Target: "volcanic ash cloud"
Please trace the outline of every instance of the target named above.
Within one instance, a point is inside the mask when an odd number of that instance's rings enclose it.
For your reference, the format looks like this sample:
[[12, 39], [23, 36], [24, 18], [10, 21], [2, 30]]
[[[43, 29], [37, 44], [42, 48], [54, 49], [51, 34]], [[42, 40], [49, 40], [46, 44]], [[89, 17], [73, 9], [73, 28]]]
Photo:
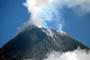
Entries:
[[[57, 30], [62, 30], [62, 26], [61, 22], [62, 24], [61, 19], [63, 18], [60, 17], [60, 13], [59, 8], [57, 2], [54, 1], [56, 0], [26, 0], [26, 3], [24, 3], [24, 6], [26, 6], [28, 10], [29, 13], [31, 13], [31, 19], [29, 20], [29, 24], [34, 25], [40, 27], [46, 27]], [[52, 28], [53, 27], [55, 28]]]
[[34, 25], [38, 27], [46, 27], [60, 31], [62, 31], [63, 25], [65, 25], [65, 20], [63, 23], [63, 18], [61, 16], [61, 11], [60, 10], [64, 7], [62, 6], [66, 6], [70, 8], [74, 8], [76, 10], [74, 10], [77, 14], [82, 15], [90, 12], [90, 6], [89, 8], [90, 2], [90, 0], [26, 0], [26, 1], [23, 5], [27, 7], [29, 13], [31, 13], [31, 15], [30, 19], [28, 23], [31, 25]]

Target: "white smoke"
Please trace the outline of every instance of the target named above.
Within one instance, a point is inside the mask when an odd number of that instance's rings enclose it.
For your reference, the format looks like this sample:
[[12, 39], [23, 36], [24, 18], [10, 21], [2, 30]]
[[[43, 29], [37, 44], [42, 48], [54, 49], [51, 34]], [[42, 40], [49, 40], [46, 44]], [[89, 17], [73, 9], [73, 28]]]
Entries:
[[34, 25], [40, 27], [46, 27], [57, 30], [62, 32], [63, 24], [64, 26], [63, 19], [61, 16], [60, 11], [64, 5], [65, 6], [72, 8], [76, 8], [78, 6], [80, 7], [76, 10], [78, 10], [77, 14], [79, 11], [80, 14], [84, 14], [90, 12], [90, 6], [89, 8], [90, 2], [90, 0], [26, 0], [26, 1], [23, 5], [27, 7], [29, 13], [31, 13], [31, 17], [28, 23], [32, 25]]
[[[62, 17], [61, 19], [60, 14], [58, 4], [55, 4], [57, 3], [53, 0], [26, 0], [26, 3], [24, 3], [24, 6], [26, 6], [29, 12], [30, 14], [31, 12], [31, 19], [29, 20], [29, 24], [30, 24], [40, 27], [45, 27], [49, 28], [54, 29], [58, 31], [58, 30], [62, 31], [62, 26], [61, 21]], [[52, 28], [52, 27], [53, 27], [54, 28]], [[58, 29], [58, 27], [59, 27], [59, 28]]]
[[84, 50], [74, 50], [76, 51], [71, 51], [60, 54], [59, 52], [52, 52], [49, 56], [48, 54], [48, 58], [43, 59], [46, 60], [90, 60], [90, 51]]

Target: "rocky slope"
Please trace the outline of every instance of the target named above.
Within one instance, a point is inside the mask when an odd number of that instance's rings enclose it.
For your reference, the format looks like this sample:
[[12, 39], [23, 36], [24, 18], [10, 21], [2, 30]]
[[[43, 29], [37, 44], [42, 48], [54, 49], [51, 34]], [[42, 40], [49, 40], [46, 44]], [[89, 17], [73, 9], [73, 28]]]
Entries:
[[47, 53], [49, 53], [49, 52], [54, 50], [55, 51], [60, 51], [64, 52], [68, 51], [72, 51], [76, 49], [77, 49], [78, 46], [83, 49], [88, 49], [88, 47], [87, 47], [81, 43], [74, 39], [68, 36], [67, 34], [59, 32], [53, 31], [49, 29], [45, 28], [40, 28], [33, 26], [28, 26], [27, 28], [22, 31], [15, 37], [2, 47], [1, 51], [0, 52], [0, 60], [21, 60], [28, 59], [39, 60], [43, 60], [43, 58], [45, 58]]

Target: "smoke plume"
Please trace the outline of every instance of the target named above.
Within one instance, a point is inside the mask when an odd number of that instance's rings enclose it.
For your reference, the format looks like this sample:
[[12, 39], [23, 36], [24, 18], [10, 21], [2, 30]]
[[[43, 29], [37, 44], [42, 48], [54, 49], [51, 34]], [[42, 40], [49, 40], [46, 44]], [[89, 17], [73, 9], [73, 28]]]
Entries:
[[52, 29], [54, 29], [58, 31], [62, 31], [62, 25], [63, 27], [62, 22], [62, 18], [60, 17], [60, 13], [58, 4], [55, 4], [57, 3], [53, 0], [26, 0], [26, 3], [24, 3], [24, 6], [28, 7], [27, 8], [29, 13], [31, 13], [31, 17], [29, 21], [29, 24], [34, 25], [40, 27], [46, 27]]
[[64, 7], [62, 6], [66, 6], [70, 8], [76, 8], [76, 9], [75, 13], [76, 12], [79, 14], [84, 14], [90, 12], [90, 6], [89, 8], [90, 2], [90, 0], [26, 0], [25, 4], [24, 2], [23, 5], [27, 7], [29, 13], [31, 13], [31, 16], [29, 21], [28, 24], [33, 25], [40, 27], [45, 27], [59, 31], [63, 32], [62, 31], [63, 25], [65, 25], [64, 22], [63, 18], [61, 16], [61, 11], [60, 10]]

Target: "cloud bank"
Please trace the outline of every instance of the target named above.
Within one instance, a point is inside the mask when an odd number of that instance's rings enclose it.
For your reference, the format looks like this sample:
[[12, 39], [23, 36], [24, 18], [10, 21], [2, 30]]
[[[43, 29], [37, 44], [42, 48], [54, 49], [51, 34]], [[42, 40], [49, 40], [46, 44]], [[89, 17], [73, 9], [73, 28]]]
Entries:
[[59, 52], [52, 52], [49, 56], [48, 54], [48, 58], [43, 59], [46, 60], [90, 60], [90, 51], [84, 50], [74, 50], [76, 51], [71, 51], [60, 54]]
[[64, 7], [62, 6], [66, 6], [70, 8], [75, 8], [75, 12], [78, 14], [82, 15], [90, 12], [90, 6], [89, 8], [90, 4], [90, 0], [26, 0], [25, 4], [24, 2], [23, 5], [27, 7], [29, 13], [31, 13], [31, 15], [30, 19], [28, 23], [32, 25], [34, 25], [40, 27], [46, 27], [57, 30], [58, 31], [62, 31], [62, 29], [64, 25], [64, 21], [62, 17], [61, 16], [61, 11], [60, 10]]

